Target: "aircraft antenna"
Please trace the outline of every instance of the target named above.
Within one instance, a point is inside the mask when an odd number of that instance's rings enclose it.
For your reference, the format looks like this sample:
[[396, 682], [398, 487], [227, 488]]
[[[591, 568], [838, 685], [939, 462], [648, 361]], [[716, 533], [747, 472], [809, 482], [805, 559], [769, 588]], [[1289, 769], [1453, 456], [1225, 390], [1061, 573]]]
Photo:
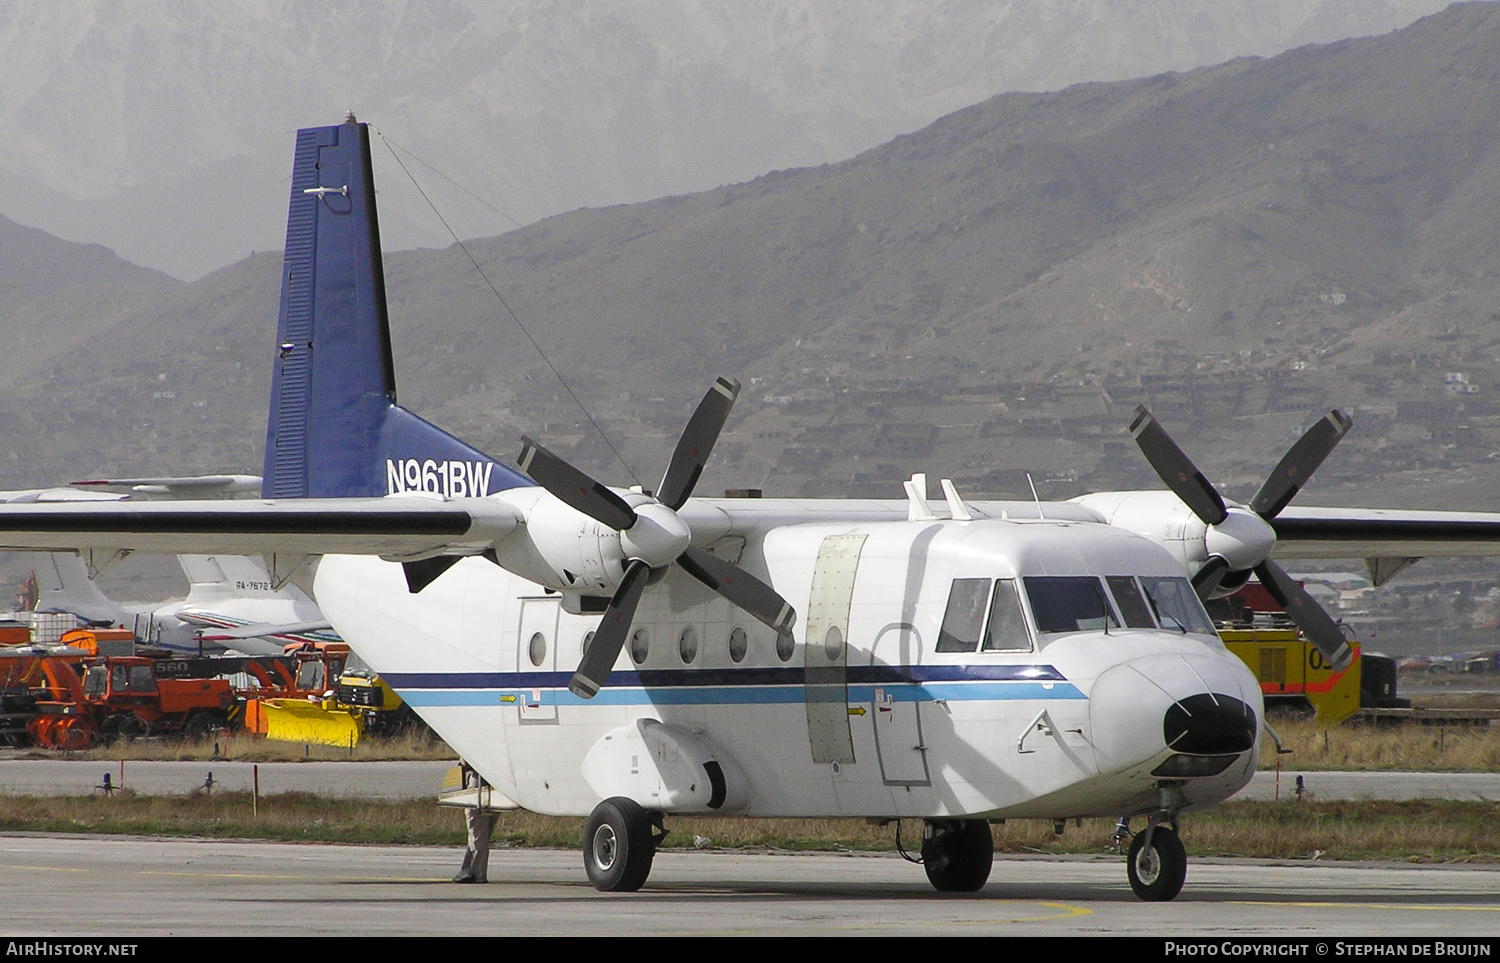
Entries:
[[1042, 504], [1040, 500], [1031, 475], [1027, 471], [1026, 478], [1038, 510], [1038, 515], [1039, 519], [1045, 520], [1045, 516], [1043, 511]]
[[[529, 343], [611, 452], [638, 486], [643, 484], [591, 413], [551, 361], [545, 352], [492, 282], [467, 247], [435, 205], [397, 153], [395, 145], [380, 131], [371, 126], [391, 152], [394, 159], [450, 235], [456, 245], [464, 254], [507, 314]], [[503, 214], [508, 220], [514, 220]]]

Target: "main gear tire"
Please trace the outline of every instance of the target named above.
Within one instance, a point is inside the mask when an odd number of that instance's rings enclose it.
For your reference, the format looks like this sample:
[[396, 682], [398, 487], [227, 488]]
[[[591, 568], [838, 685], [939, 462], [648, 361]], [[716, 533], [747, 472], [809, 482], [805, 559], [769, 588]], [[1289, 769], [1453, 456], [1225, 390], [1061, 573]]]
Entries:
[[602, 802], [594, 809], [586, 824], [583, 842], [583, 854], [586, 871], [595, 888], [604, 892], [634, 892], [642, 887], [650, 873], [656, 846], [650, 816], [634, 801], [624, 797], [613, 797]]
[[993, 840], [988, 822], [984, 820], [929, 820], [925, 822], [921, 854], [923, 865], [929, 880], [936, 890], [943, 892], [973, 892], [982, 888], [988, 880], [993, 864]]

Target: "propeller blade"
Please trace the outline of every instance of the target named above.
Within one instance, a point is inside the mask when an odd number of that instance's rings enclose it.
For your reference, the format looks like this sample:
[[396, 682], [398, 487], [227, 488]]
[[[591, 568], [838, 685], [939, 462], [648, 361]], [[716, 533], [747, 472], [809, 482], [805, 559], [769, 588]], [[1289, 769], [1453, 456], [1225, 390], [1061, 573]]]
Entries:
[[1147, 460], [1172, 492], [1178, 496], [1198, 518], [1208, 525], [1217, 525], [1227, 517], [1228, 513], [1222, 498], [1215, 488], [1167, 434], [1144, 406], [1138, 406], [1130, 429]]
[[782, 634], [790, 631], [796, 621], [796, 611], [776, 591], [759, 579], [735, 565], [716, 557], [701, 548], [691, 546], [676, 560], [689, 574], [769, 627]]
[[1201, 600], [1206, 601], [1214, 596], [1229, 569], [1229, 563], [1223, 558], [1219, 556], [1211, 556], [1205, 564], [1192, 578], [1192, 585]]
[[657, 493], [658, 500], [675, 511], [683, 506], [691, 495], [725, 423], [740, 389], [740, 382], [720, 377], [708, 391], [691, 417], [678, 442]]
[[1352, 660], [1352, 651], [1337, 624], [1310, 594], [1273, 561], [1267, 559], [1255, 568], [1258, 578], [1330, 665], [1337, 671], [1346, 668]]
[[1290, 449], [1267, 478], [1248, 506], [1265, 519], [1275, 518], [1297, 493], [1352, 426], [1352, 418], [1342, 410], [1334, 409], [1312, 426]]
[[616, 531], [628, 529], [635, 523], [636, 513], [621, 497], [528, 437], [522, 436], [523, 445], [518, 462], [523, 471], [550, 493], [571, 507]]
[[610, 673], [629, 634], [636, 609], [647, 582], [650, 569], [646, 562], [636, 559], [629, 564], [618, 588], [611, 599], [598, 628], [569, 684], [569, 690], [581, 698], [589, 699], [596, 695]]

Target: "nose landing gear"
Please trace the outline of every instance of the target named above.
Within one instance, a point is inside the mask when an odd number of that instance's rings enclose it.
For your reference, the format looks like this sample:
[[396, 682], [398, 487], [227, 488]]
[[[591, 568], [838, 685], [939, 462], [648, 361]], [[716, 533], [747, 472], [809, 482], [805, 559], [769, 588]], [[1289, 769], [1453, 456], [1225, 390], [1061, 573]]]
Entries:
[[1172, 827], [1156, 823], [1153, 816], [1153, 822], [1132, 841], [1127, 858], [1127, 872], [1132, 889], [1139, 898], [1145, 901], [1169, 901], [1178, 895], [1184, 884], [1187, 868], [1186, 854], [1182, 842]]
[[[1187, 870], [1186, 852], [1177, 831], [1176, 815], [1182, 805], [1181, 791], [1177, 786], [1168, 784], [1161, 787], [1162, 809], [1150, 816], [1146, 828], [1131, 841], [1127, 856], [1127, 873], [1132, 890], [1143, 901], [1170, 901], [1179, 894], [1184, 884]], [[1116, 832], [1118, 839], [1128, 832], [1128, 819], [1122, 818]]]

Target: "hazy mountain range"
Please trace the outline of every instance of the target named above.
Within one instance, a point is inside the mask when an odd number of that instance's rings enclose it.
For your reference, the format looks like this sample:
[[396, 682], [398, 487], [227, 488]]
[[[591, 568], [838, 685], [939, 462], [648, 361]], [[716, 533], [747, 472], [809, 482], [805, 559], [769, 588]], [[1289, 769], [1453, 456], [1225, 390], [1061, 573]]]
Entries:
[[[709, 192], [568, 214], [468, 246], [492, 282], [606, 428], [639, 479], [651, 485], [683, 420], [713, 373], [739, 376], [748, 386], [705, 485], [760, 485], [773, 494], [899, 494], [899, 480], [914, 470], [955, 477], [967, 491], [1022, 494], [1021, 470], [1035, 472], [1049, 496], [1151, 481], [1122, 431], [1134, 403], [1147, 401], [1225, 486], [1247, 495], [1300, 428], [1333, 404], [1353, 409], [1358, 425], [1308, 495], [1430, 503], [1438, 490], [1487, 508], [1500, 486], [1490, 455], [1499, 448], [1496, 183], [1500, 178], [1500, 8], [1459, 5], [1395, 33], [1140, 80], [1079, 85], [1057, 93], [1000, 95], [841, 163], [779, 172]], [[0, 482], [11, 487], [91, 474], [259, 468], [280, 258], [263, 253], [183, 286], [90, 249], [50, 241], [44, 255], [8, 255], [18, 295], [3, 307], [8, 345]], [[387, 255], [402, 401], [504, 458], [529, 430], [618, 482], [627, 482], [460, 249]], [[32, 288], [38, 256], [49, 259], [61, 289]], [[383, 204], [404, 187], [381, 181]]]
[[[8, 0], [0, 9], [0, 214], [72, 240], [104, 243], [128, 259], [188, 279], [282, 243], [286, 159], [297, 127], [337, 122], [349, 108], [388, 136], [462, 237], [487, 236], [563, 211], [707, 189], [779, 169], [839, 161], [1001, 91], [1058, 89], [1074, 83], [1142, 76], [1394, 29], [1443, 6], [1440, 0], [951, 0], [899, 3], [882, 0], [768, 0], [756, 3], [673, 0], [252, 0], [209, 4], [143, 0]], [[451, 238], [415, 190], [387, 198], [385, 238], [391, 249], [448, 245]], [[383, 142], [377, 155], [378, 175], [388, 189], [405, 175]]]

